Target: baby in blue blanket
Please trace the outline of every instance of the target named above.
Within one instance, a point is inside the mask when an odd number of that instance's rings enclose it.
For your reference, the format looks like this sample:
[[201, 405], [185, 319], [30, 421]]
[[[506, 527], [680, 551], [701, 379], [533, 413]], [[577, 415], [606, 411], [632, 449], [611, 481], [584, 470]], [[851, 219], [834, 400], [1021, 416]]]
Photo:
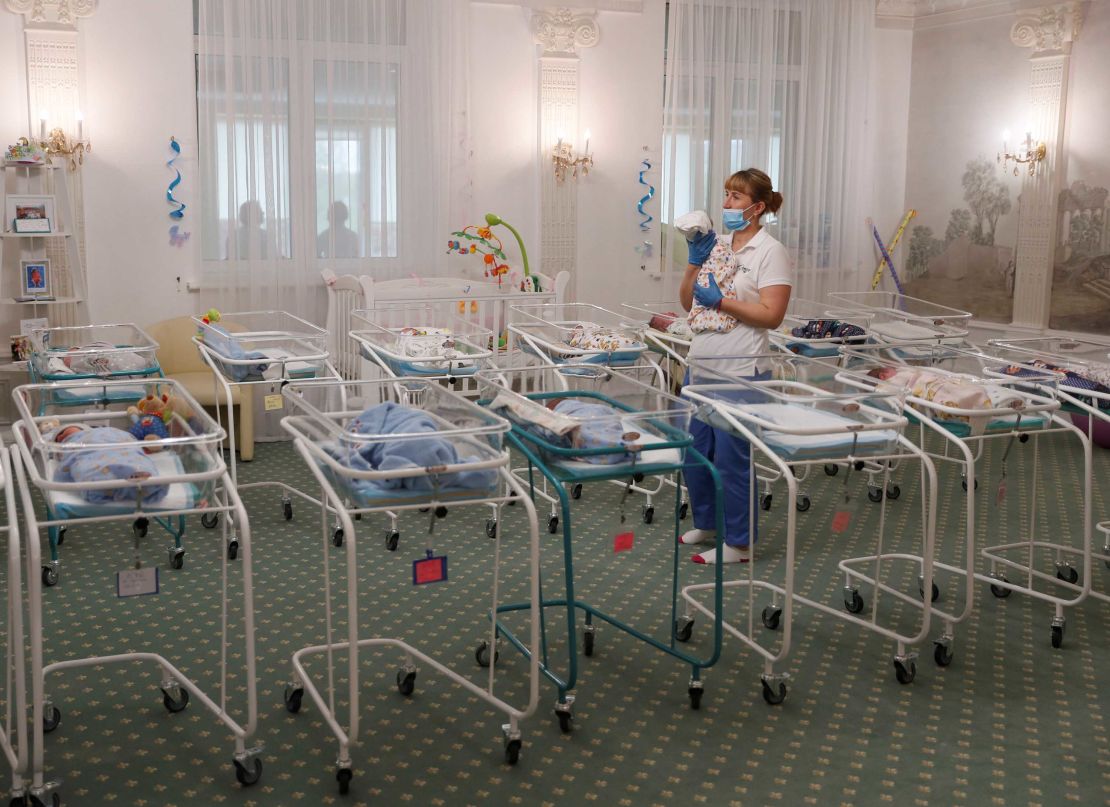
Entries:
[[[324, 448], [344, 466], [357, 470], [392, 470], [432, 467], [472, 462], [479, 458], [460, 455], [456, 444], [437, 435], [440, 425], [424, 411], [388, 402], [367, 408], [351, 421], [346, 430], [352, 434], [375, 435], [396, 434], [429, 436], [394, 440], [360, 441], [341, 439], [340, 444]], [[434, 489], [432, 476], [427, 475], [385, 479], [357, 479], [350, 482], [355, 491], [370, 496], [386, 491], [430, 491]], [[490, 488], [496, 483], [496, 470], [480, 469], [439, 475], [435, 481], [439, 489], [478, 490]]]
[[221, 363], [225, 374], [235, 382], [241, 382], [251, 379], [256, 380], [261, 379], [269, 364], [267, 355], [257, 351], [245, 351], [237, 339], [231, 338], [226, 329], [210, 323], [207, 327], [218, 335], [208, 334], [206, 344], [219, 354], [236, 361], [261, 359], [266, 360], [255, 364]]
[[594, 464], [617, 464], [632, 461], [637, 457], [642, 434], [638, 431], [627, 430], [620, 415], [621, 411], [609, 405], [575, 397], [551, 400], [547, 402], [549, 409], [558, 414], [573, 419], [574, 427], [556, 432], [537, 425], [530, 427], [547, 441], [561, 448], [586, 449], [611, 449], [623, 447], [627, 450], [583, 455], [577, 459]]
[[[53, 429], [45, 435], [46, 441], [72, 446], [101, 446], [105, 447], [65, 451], [55, 471], [54, 480], [60, 482], [99, 482], [109, 480], [144, 480], [158, 475], [153, 461], [142, 448], [142, 444], [129, 433], [113, 427], [91, 427], [70, 424]], [[137, 500], [139, 488], [135, 486], [83, 490], [81, 495], [90, 503], [103, 503]], [[142, 485], [142, 500], [152, 504], [163, 499], [169, 490], [166, 485]]]

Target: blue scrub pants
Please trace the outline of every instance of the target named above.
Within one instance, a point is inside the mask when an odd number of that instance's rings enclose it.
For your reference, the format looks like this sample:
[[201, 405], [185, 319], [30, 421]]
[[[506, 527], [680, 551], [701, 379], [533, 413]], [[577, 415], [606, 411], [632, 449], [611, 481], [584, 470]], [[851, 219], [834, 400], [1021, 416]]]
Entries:
[[[724, 543], [734, 547], [746, 547], [757, 540], [757, 507], [754, 514], [750, 512], [751, 467], [750, 463], [751, 449], [748, 441], [711, 426], [694, 417], [689, 428], [694, 448], [712, 463], [720, 476], [725, 499], [724, 506], [725, 526]], [[693, 513], [694, 526], [699, 529], [716, 530], [716, 513], [715, 488], [710, 472], [701, 464], [688, 461], [684, 464], [683, 475]], [[756, 379], [770, 378], [770, 372], [752, 377]]]

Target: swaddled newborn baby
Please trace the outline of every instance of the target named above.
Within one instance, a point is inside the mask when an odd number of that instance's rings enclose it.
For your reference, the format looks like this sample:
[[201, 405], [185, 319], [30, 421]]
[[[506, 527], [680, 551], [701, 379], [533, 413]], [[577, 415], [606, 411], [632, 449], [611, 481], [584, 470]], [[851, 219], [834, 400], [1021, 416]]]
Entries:
[[[54, 482], [100, 482], [110, 480], [142, 481], [157, 475], [157, 469], [151, 457], [146, 454], [140, 442], [128, 432], [109, 426], [91, 428], [85, 424], [70, 424], [54, 427], [44, 434], [46, 441], [64, 445], [72, 449], [59, 453], [61, 458], [54, 472]], [[136, 501], [139, 489], [136, 485], [126, 487], [86, 489], [81, 494], [88, 502], [101, 503], [121, 501]], [[142, 498], [144, 502], [156, 502], [164, 498], [168, 490], [166, 485], [142, 485]], [[89, 446], [80, 450], [76, 446]]]

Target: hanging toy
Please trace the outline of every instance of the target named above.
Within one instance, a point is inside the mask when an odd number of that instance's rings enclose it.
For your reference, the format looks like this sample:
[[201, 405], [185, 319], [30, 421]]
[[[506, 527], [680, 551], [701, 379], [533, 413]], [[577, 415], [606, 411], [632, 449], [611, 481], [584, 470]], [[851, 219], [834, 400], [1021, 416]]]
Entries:
[[484, 276], [488, 278], [495, 278], [500, 286], [504, 277], [510, 271], [501, 240], [487, 227], [468, 225], [462, 230], [451, 233], [457, 238], [448, 241], [448, 254], [456, 252], [461, 255], [481, 254], [483, 258]]

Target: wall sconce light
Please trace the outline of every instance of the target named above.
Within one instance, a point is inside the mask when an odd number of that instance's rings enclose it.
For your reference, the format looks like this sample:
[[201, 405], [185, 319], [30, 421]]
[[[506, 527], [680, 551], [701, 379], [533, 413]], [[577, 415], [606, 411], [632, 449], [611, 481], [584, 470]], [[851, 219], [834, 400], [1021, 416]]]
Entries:
[[1027, 132], [1025, 141], [1018, 146], [1024, 146], [1024, 152], [1020, 151], [1013, 153], [1007, 152], [1007, 142], [1010, 136], [1009, 130], [1005, 130], [1002, 134], [1003, 140], [1003, 147], [997, 158], [997, 162], [1001, 164], [1004, 171], [1008, 170], [1008, 161], [1014, 160], [1013, 176], [1019, 176], [1018, 164], [1028, 164], [1028, 173], [1030, 177], [1035, 176], [1037, 164], [1045, 159], [1047, 151], [1045, 142], [1039, 141], [1034, 143], [1030, 132]]
[[76, 116], [77, 130], [77, 139], [71, 140], [60, 126], [47, 131], [47, 114], [44, 110], [40, 115], [39, 145], [46, 155], [49, 162], [52, 155], [60, 155], [68, 159], [70, 171], [75, 170], [83, 163], [83, 159], [86, 152], [91, 152], [91, 143], [83, 138], [83, 118], [79, 111]]
[[553, 148], [552, 159], [555, 177], [557, 182], [563, 182], [569, 169], [572, 178], [577, 179], [580, 170], [584, 177], [594, 165], [593, 156], [589, 154], [590, 131], [586, 129], [585, 136], [585, 147], [583, 153], [579, 156], [575, 157], [572, 146], [559, 136], [557, 145]]

